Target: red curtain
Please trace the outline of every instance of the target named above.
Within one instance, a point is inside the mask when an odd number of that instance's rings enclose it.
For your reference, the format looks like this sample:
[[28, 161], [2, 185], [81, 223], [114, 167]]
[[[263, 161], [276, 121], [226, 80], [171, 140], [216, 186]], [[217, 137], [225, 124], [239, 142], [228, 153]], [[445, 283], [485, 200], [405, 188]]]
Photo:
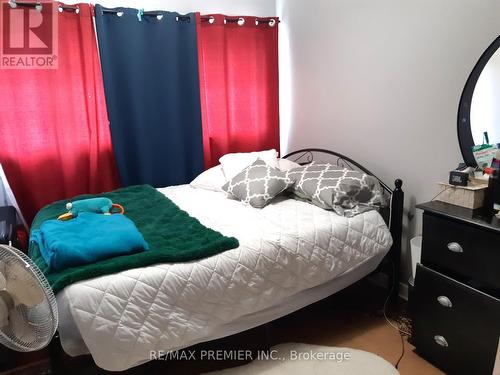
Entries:
[[198, 40], [202, 114], [204, 145], [205, 168], [218, 164], [219, 157], [229, 152], [247, 152], [274, 148], [279, 150], [278, 46], [278, 20], [274, 18], [259, 19], [255, 17], [226, 17], [222, 15], [198, 16]]
[[38, 209], [51, 202], [83, 193], [96, 193], [117, 188], [118, 181], [112, 148], [91, 9], [88, 4], [79, 4], [79, 13], [67, 11], [58, 14], [58, 69], [4, 70], [0, 72], [0, 160], [26, 219], [29, 223]]

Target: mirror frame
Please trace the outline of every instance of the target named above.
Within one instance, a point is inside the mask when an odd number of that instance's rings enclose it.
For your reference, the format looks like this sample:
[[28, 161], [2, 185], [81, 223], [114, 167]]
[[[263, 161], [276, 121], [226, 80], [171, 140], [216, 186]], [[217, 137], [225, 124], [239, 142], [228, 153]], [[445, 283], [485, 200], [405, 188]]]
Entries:
[[457, 129], [458, 139], [462, 155], [465, 162], [468, 166], [476, 167], [477, 165], [472, 153], [472, 147], [475, 145], [472, 134], [470, 120], [470, 107], [475, 87], [481, 73], [488, 62], [493, 55], [500, 47], [500, 36], [497, 37], [483, 53], [474, 67], [467, 80], [460, 99], [458, 112], [457, 125]]

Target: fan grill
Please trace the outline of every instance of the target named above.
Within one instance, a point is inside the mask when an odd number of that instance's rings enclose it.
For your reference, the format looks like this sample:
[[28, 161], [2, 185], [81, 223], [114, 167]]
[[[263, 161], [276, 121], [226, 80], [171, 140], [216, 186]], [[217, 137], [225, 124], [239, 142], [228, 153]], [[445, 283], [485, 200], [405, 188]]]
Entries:
[[22, 279], [28, 288], [33, 286], [38, 287], [44, 296], [43, 301], [31, 307], [20, 304], [15, 307], [16, 323], [0, 329], [0, 342], [11, 349], [25, 352], [38, 350], [47, 346], [50, 342], [57, 329], [58, 323], [58, 315], [56, 299], [46, 278], [36, 265], [22, 252], [10, 246], [0, 245], [0, 261], [3, 265], [4, 269], [11, 267], [17, 266], [16, 270], [23, 270], [15, 276]]

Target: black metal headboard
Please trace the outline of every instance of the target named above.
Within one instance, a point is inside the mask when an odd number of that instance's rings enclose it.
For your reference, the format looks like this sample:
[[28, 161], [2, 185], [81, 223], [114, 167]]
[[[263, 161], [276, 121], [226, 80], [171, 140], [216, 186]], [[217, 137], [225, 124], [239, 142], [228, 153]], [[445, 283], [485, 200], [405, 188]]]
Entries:
[[[394, 188], [391, 188], [375, 175], [366, 168], [357, 162], [346, 156], [336, 152], [328, 150], [316, 148], [308, 148], [295, 151], [282, 157], [288, 159], [302, 165], [308, 164], [314, 161], [328, 162], [349, 169], [361, 171], [376, 178], [385, 192], [390, 195], [390, 203], [389, 207], [381, 208], [379, 212], [384, 219], [389, 228], [393, 240], [393, 244], [387, 256], [392, 261], [395, 268], [392, 273], [388, 273], [390, 286], [395, 285], [399, 285], [399, 271], [401, 255], [402, 226], [404, 199], [404, 193], [401, 188], [403, 183], [401, 179], [395, 179], [394, 184]], [[393, 288], [393, 297], [397, 296], [398, 288]]]

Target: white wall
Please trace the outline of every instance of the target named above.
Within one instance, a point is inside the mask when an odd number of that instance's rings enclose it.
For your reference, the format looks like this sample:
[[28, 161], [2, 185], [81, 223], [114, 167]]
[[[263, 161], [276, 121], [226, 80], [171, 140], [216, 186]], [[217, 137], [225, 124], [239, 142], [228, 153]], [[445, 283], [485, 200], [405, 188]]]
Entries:
[[[275, 15], [275, 0], [141, 0], [93, 0], [84, 2], [98, 3], [107, 7], [123, 7], [142, 8], [146, 10], [161, 10], [176, 11], [180, 13], [198, 12], [205, 13], [220, 13], [228, 15], [246, 15], [263, 17]], [[81, 0], [71, 0], [63, 2], [70, 4], [81, 2]]]
[[[283, 21], [280, 25], [281, 41], [280, 59], [282, 144], [284, 150], [316, 146], [335, 150], [351, 156], [387, 182], [399, 177], [403, 179], [407, 206], [411, 214], [415, 213], [414, 203], [430, 200], [437, 193], [436, 182], [447, 178], [447, 172], [461, 160], [456, 131], [456, 119], [459, 99], [467, 77], [481, 54], [500, 32], [500, 1], [496, 0], [323, 0], [277, 0], [277, 14]], [[421, 213], [417, 212], [416, 218], [407, 223], [410, 236], [420, 231]], [[404, 264], [404, 278], [408, 275], [410, 265]]]

